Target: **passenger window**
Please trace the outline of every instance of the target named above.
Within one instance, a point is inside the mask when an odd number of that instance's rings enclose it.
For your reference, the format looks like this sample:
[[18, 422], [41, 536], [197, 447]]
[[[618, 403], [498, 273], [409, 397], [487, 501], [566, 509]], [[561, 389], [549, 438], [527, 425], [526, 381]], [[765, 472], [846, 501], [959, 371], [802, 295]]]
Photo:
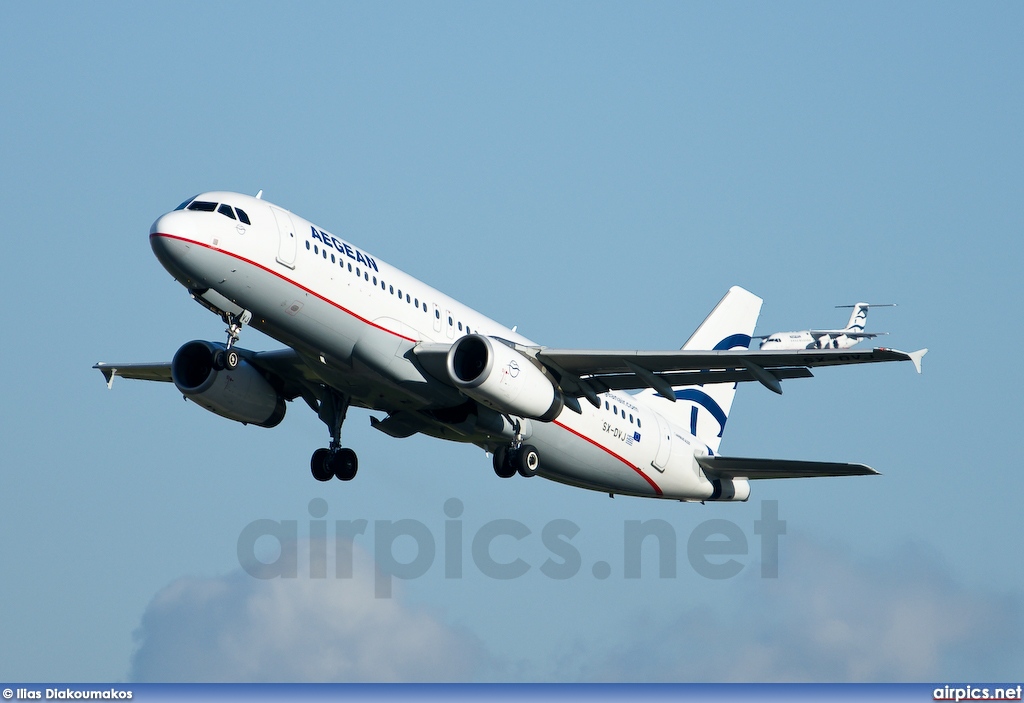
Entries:
[[375, 275], [372, 280], [374, 286], [378, 285], [377, 284], [377, 279]]
[[406, 302], [409, 303], [411, 302], [411, 298], [410, 294], [407, 293], [405, 297], [406, 298]]
[[334, 254], [332, 252], [330, 259], [331, 257], [331, 264], [336, 263], [336, 259]]
[[309, 250], [310, 250], [311, 247], [309, 241], [306, 241], [305, 244], [306, 249]]
[[394, 295], [394, 288], [393, 286], [389, 286], [389, 293], [393, 295]]
[[435, 317], [436, 319], [440, 319], [440, 314], [439, 310], [435, 310]]
[[192, 211], [211, 212], [215, 211], [217, 207], [217, 203], [195, 200], [186, 208]]
[[459, 321], [457, 327], [458, 325], [458, 330], [461, 332], [463, 328], [461, 321]]
[[237, 214], [240, 221], [247, 225], [251, 225], [249, 218], [243, 210], [239, 208], [234, 208]]
[[230, 218], [234, 220], [236, 218], [232, 209], [229, 205], [225, 204], [221, 204], [218, 209], [217, 212]]
[[355, 275], [358, 277], [362, 276], [361, 275], [360, 270], [357, 266], [355, 270]]
[[428, 312], [427, 304], [425, 302], [422, 304], [422, 308], [425, 313]]

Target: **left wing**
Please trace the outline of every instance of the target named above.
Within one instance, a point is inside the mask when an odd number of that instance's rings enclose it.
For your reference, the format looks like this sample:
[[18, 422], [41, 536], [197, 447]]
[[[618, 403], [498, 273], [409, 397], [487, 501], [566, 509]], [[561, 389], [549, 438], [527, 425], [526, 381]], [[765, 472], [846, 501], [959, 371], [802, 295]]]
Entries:
[[928, 350], [923, 349], [910, 353], [884, 348], [868, 350], [779, 350], [763, 351], [745, 350], [611, 351], [569, 350], [521, 347], [517, 349], [532, 356], [556, 376], [563, 391], [575, 397], [587, 396], [592, 402], [591, 393], [615, 389], [653, 388], [671, 400], [675, 398], [671, 390], [673, 386], [728, 382], [757, 381], [776, 393], [781, 393], [780, 380], [812, 376], [811, 367], [911, 360], [920, 374], [921, 359]]
[[[250, 351], [236, 346], [234, 348], [243, 359], [277, 380], [281, 394], [286, 400], [292, 400], [301, 395], [306, 397], [310, 384], [319, 384], [319, 379], [311, 372], [306, 364], [294, 350], [288, 349], [259, 352]], [[115, 377], [149, 381], [172, 382], [171, 362], [145, 363], [109, 363], [99, 362], [92, 367], [102, 372], [109, 389]]]
[[165, 382], [172, 382], [171, 367], [170, 362], [154, 363], [122, 363], [114, 364], [99, 362], [93, 367], [102, 373], [107, 383], [108, 388], [112, 387], [114, 377], [119, 376], [132, 379]]

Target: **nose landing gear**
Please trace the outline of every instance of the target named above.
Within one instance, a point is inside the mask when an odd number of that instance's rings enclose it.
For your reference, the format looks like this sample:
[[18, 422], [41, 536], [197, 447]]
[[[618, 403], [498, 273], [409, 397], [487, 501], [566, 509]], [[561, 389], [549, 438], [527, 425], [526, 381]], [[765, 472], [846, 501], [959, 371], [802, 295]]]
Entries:
[[247, 310], [243, 310], [240, 316], [228, 313], [222, 313], [222, 318], [228, 326], [226, 331], [228, 338], [224, 350], [216, 352], [214, 356], [214, 366], [219, 370], [234, 370], [240, 362], [240, 355], [232, 348], [239, 339], [242, 327], [251, 320], [252, 314]]

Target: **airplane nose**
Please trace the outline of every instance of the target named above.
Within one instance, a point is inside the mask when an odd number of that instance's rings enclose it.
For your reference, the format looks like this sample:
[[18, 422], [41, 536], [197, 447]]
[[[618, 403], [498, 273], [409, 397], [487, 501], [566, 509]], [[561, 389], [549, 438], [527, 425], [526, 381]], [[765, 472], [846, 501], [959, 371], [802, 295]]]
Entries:
[[184, 211], [172, 211], [158, 218], [150, 228], [150, 245], [161, 264], [177, 279], [182, 280], [188, 276], [184, 267], [185, 258], [198, 240], [197, 232], [191, 213]]
[[161, 235], [195, 241], [194, 214], [186, 211], [172, 211], [161, 216], [154, 222], [150, 229], [150, 236]]

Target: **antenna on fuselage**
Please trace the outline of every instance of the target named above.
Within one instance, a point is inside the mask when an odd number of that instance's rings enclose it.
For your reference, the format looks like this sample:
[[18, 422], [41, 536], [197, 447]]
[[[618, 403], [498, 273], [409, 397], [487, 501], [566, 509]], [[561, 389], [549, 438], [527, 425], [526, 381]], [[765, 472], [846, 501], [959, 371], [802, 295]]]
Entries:
[[256, 199], [261, 199], [262, 197], [263, 191], [261, 188], [256, 195]]

